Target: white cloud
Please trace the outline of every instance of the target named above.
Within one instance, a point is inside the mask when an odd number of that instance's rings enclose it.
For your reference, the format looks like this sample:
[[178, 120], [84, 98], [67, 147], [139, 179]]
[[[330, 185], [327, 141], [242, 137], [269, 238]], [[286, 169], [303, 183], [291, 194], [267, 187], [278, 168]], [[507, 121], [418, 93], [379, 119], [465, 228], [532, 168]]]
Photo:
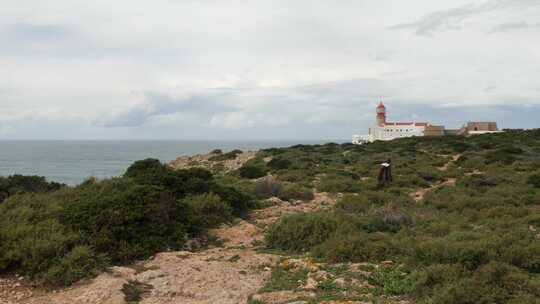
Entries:
[[[442, 1], [424, 0], [338, 1], [220, 1], [215, 0], [105, 1], [59, 0], [52, 2], [22, 0], [4, 4], [0, 13], [0, 126], [10, 125], [3, 138], [102, 138], [208, 137], [218, 133], [220, 138], [256, 137], [260, 135], [273, 138], [311, 136], [345, 138], [366, 128], [371, 122], [372, 106], [380, 96], [385, 96], [391, 107], [406, 107], [412, 112], [422, 107], [433, 109], [444, 106], [465, 107], [469, 106], [498, 107], [505, 105], [535, 105], [540, 103], [540, 92], [536, 79], [540, 78], [540, 70], [533, 63], [540, 62], [540, 42], [536, 41], [540, 2], [536, 0], [470, 0]], [[414, 116], [404, 111], [403, 118]]]

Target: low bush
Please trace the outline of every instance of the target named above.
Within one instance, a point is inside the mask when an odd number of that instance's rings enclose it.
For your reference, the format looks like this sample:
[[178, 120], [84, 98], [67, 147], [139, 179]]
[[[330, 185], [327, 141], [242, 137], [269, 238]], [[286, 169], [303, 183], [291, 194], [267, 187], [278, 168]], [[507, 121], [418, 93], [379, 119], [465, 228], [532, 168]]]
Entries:
[[418, 283], [417, 279], [415, 275], [411, 275], [404, 270], [402, 266], [398, 265], [396, 266], [391, 266], [381, 267], [377, 268], [369, 278], [370, 283], [377, 286], [382, 286], [382, 293], [386, 295], [398, 295], [409, 294], [415, 290]]
[[265, 199], [273, 197], [278, 197], [282, 196], [283, 191], [283, 187], [281, 182], [277, 181], [274, 177], [269, 177], [260, 180], [256, 182], [255, 189], [255, 193], [257, 197], [261, 199]]
[[212, 228], [224, 222], [232, 220], [232, 208], [225, 202], [220, 199], [220, 197], [214, 194], [201, 194], [203, 195], [190, 196], [182, 201], [187, 205], [189, 212], [189, 223], [198, 229]]
[[336, 263], [347, 262], [384, 261], [394, 257], [400, 250], [399, 246], [392, 243], [390, 238], [381, 234], [370, 234], [358, 230], [344, 234], [336, 234], [322, 242], [313, 248], [311, 252], [315, 257], [321, 258], [327, 261]]
[[7, 177], [0, 177], [0, 203], [12, 195], [18, 194], [29, 193], [42, 193], [56, 191], [65, 186], [66, 185], [54, 182], [50, 182], [46, 181], [45, 177], [35, 176], [12, 175]]
[[221, 181], [217, 183], [210, 172], [202, 169], [174, 170], [156, 160], [148, 159], [133, 164], [123, 177], [100, 181], [89, 180], [76, 187], [64, 187], [52, 192], [19, 194], [10, 196], [0, 207], [0, 273], [13, 271], [47, 285], [62, 286], [71, 284], [80, 279], [95, 274], [111, 263], [129, 263], [136, 259], [146, 258], [159, 251], [183, 249], [186, 239], [204, 234], [207, 229], [232, 220], [234, 215], [243, 215], [256, 204], [251, 197], [242, 191]]
[[370, 208], [370, 204], [368, 198], [365, 196], [346, 194], [338, 200], [336, 205], [336, 209], [347, 213], [362, 214], [367, 212]]
[[181, 248], [185, 239], [185, 235], [189, 226], [186, 207], [179, 203], [172, 194], [157, 186], [149, 185], [141, 185], [125, 179], [114, 179], [86, 187], [78, 190], [73, 200], [67, 201], [59, 216], [61, 223], [79, 233], [84, 243], [94, 248], [99, 252], [107, 252], [113, 261], [123, 263], [135, 259], [146, 257], [157, 251], [172, 248]]
[[536, 173], [531, 175], [530, 175], [527, 180], [527, 182], [530, 186], [531, 185], [536, 188], [540, 188], [540, 173]]
[[323, 192], [338, 193], [355, 193], [360, 191], [361, 187], [358, 181], [351, 178], [340, 175], [329, 175], [322, 178], [319, 185], [318, 184], [318, 189]]
[[250, 209], [253, 209], [256, 205], [253, 197], [247, 194], [236, 187], [219, 184], [214, 184], [211, 189], [211, 192], [218, 195], [220, 199], [227, 203], [231, 208], [233, 215], [237, 217], [245, 217]]
[[194, 168], [179, 170], [175, 170], [155, 159], [147, 159], [136, 162], [128, 168], [124, 176], [133, 179], [137, 184], [159, 186], [169, 190], [175, 197], [180, 198], [190, 194], [200, 194], [209, 192], [214, 182], [212, 174], [210, 171], [200, 168]]
[[[243, 153], [243, 151], [239, 150], [235, 150], [225, 153], [211, 153], [213, 154], [217, 154], [209, 158], [210, 161], [222, 161], [236, 159], [238, 155]], [[222, 150], [217, 151], [218, 152]]]
[[387, 206], [382, 208], [375, 209], [369, 217], [370, 222], [363, 228], [370, 232], [380, 231], [387, 232], [397, 232], [402, 228], [406, 226], [410, 226], [412, 223], [412, 219], [406, 212], [399, 208]]
[[278, 156], [271, 159], [267, 164], [268, 167], [273, 169], [276, 170], [288, 169], [292, 164], [293, 163], [289, 160], [285, 158], [281, 157]]
[[285, 185], [282, 190], [277, 196], [281, 199], [287, 201], [297, 200], [308, 201], [314, 199], [314, 195], [312, 190], [309, 188], [305, 187], [295, 184], [285, 184]]
[[457, 265], [446, 267], [433, 267], [427, 268], [423, 286], [421, 283], [417, 285], [416, 292], [422, 294], [425, 298], [429, 298], [432, 303], [452, 304], [457, 303], [473, 304], [480, 303], [540, 303], [539, 299], [540, 293], [538, 287], [540, 287], [540, 280], [529, 276], [518, 269], [509, 265], [502, 263], [492, 262], [482, 267], [472, 275], [467, 275], [467, 272], [462, 269]]
[[298, 252], [306, 251], [328, 239], [337, 229], [338, 221], [334, 215], [326, 213], [310, 213], [308, 214], [298, 214], [286, 216], [280, 220], [280, 222], [270, 228], [265, 238], [267, 245], [271, 248], [287, 251]]
[[58, 286], [65, 286], [73, 284], [83, 278], [90, 276], [97, 275], [99, 271], [103, 270], [110, 262], [106, 254], [98, 254], [88, 246], [82, 245], [76, 246], [69, 252], [56, 264], [52, 266], [43, 274], [38, 277], [47, 285]]
[[428, 169], [424, 168], [420, 170], [418, 170], [417, 174], [423, 179], [428, 182], [434, 183], [442, 180], [442, 177], [440, 173], [435, 169]]
[[265, 169], [261, 166], [253, 164], [245, 164], [238, 170], [239, 172], [240, 177], [250, 179], [260, 178], [261, 177], [266, 176], [267, 173]]

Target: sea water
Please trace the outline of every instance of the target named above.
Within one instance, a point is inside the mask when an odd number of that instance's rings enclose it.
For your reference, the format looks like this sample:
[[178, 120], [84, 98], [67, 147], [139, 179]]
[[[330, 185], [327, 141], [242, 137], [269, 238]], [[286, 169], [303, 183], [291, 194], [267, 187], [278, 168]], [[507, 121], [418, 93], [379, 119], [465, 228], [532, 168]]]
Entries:
[[0, 141], [0, 176], [16, 174], [45, 176], [48, 180], [74, 185], [78, 184], [88, 177], [104, 178], [122, 175], [125, 171], [134, 161], [149, 158], [155, 158], [167, 163], [181, 155], [191, 155], [201, 153], [207, 153], [214, 149], [221, 149], [225, 152], [235, 149], [248, 150], [275, 147], [284, 147], [299, 144], [311, 144], [322, 143], [330, 141], [259, 141], [169, 141]]

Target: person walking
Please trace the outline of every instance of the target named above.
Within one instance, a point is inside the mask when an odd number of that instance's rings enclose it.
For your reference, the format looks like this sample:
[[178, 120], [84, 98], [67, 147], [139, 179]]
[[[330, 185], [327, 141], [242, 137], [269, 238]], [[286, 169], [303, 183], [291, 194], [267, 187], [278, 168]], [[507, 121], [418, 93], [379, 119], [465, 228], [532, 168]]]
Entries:
[[378, 177], [378, 187], [379, 189], [383, 187], [389, 183], [393, 180], [392, 174], [391, 163], [391, 159], [388, 159], [388, 160], [382, 163], [381, 166]]

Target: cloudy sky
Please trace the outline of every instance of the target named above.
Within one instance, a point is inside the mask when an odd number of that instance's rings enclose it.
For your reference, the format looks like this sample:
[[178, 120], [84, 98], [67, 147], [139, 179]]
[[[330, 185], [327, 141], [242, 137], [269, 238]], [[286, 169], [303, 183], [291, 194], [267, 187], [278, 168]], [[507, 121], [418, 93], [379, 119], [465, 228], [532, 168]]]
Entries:
[[227, 139], [348, 139], [351, 134], [364, 134], [374, 120], [374, 106], [382, 95], [392, 120], [425, 120], [455, 128], [468, 120], [497, 120], [502, 127], [540, 128], [540, 0], [337, 0], [226, 0], [106, 0], [0, 0], [0, 139]]

